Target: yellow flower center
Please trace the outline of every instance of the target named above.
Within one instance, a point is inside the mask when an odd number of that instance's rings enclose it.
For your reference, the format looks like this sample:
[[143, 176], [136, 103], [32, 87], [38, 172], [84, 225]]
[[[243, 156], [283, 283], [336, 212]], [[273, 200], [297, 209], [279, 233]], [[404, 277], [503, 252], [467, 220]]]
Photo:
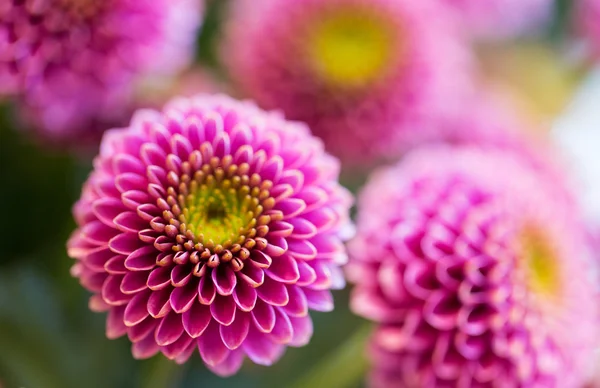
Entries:
[[328, 13], [314, 23], [307, 41], [309, 59], [314, 71], [327, 83], [335, 86], [360, 87], [380, 77], [394, 54], [394, 31], [389, 22], [377, 14], [359, 9], [354, 9]]
[[522, 236], [523, 256], [525, 268], [528, 273], [529, 285], [531, 290], [543, 295], [550, 295], [555, 294], [559, 286], [559, 275], [560, 275], [557, 258], [550, 241], [538, 230], [534, 228], [527, 228]]

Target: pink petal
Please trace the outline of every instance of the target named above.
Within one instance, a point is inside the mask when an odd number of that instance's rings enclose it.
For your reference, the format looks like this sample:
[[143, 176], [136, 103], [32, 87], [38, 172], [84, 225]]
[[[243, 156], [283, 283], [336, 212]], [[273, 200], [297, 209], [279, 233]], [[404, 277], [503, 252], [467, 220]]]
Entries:
[[291, 237], [298, 239], [305, 239], [310, 238], [316, 235], [318, 230], [315, 225], [303, 218], [299, 217], [295, 217], [287, 221], [293, 226], [293, 231]]
[[295, 283], [300, 277], [298, 266], [295, 259], [288, 255], [282, 255], [274, 258], [272, 263], [270, 267], [265, 270], [268, 276], [275, 280], [279, 282], [291, 284]]
[[127, 331], [127, 326], [125, 326], [123, 319], [123, 315], [125, 310], [125, 306], [118, 306], [110, 309], [107, 317], [106, 328], [106, 334], [107, 338], [111, 339], [115, 339], [120, 337], [124, 335]]
[[259, 331], [266, 333], [270, 333], [273, 329], [275, 322], [276, 317], [275, 314], [274, 307], [260, 300], [257, 300], [255, 308], [251, 312], [254, 324]]
[[209, 305], [212, 304], [215, 299], [216, 295], [216, 289], [213, 283], [211, 278], [205, 275], [200, 279], [198, 287], [198, 298], [201, 304]]
[[106, 225], [112, 227], [114, 224], [112, 220], [125, 210], [123, 203], [119, 199], [107, 197], [108, 198], [101, 198], [97, 200], [93, 203], [92, 209], [97, 218]]
[[148, 312], [155, 318], [160, 318], [166, 316], [171, 310], [170, 301], [170, 297], [172, 290], [171, 286], [166, 288], [158, 291], [153, 291], [149, 298], [147, 306]]
[[173, 343], [183, 334], [184, 330], [182, 323], [182, 319], [181, 315], [174, 312], [170, 312], [162, 319], [158, 326], [156, 330], [155, 338], [157, 343], [161, 346], [165, 346]]
[[303, 291], [306, 296], [309, 308], [318, 311], [327, 312], [332, 311], [334, 307], [333, 298], [330, 291], [326, 290], [315, 290], [304, 288]]
[[200, 354], [204, 362], [209, 365], [212, 366], [222, 363], [227, 357], [231, 351], [223, 344], [219, 330], [219, 324], [213, 321], [209, 325], [204, 334], [198, 338], [198, 346]]
[[308, 305], [306, 297], [304, 293], [299, 286], [293, 285], [288, 285], [287, 288], [289, 296], [289, 301], [287, 305], [282, 308], [288, 316], [301, 317], [308, 315]]
[[[143, 246], [132, 251], [128, 255], [125, 261], [125, 266], [129, 269], [133, 271], [143, 271], [152, 269], [155, 266], [157, 253], [153, 246]], [[135, 238], [137, 239], [137, 235]]]
[[306, 260], [310, 260], [314, 259], [317, 255], [317, 248], [310, 242], [306, 240], [301, 240], [289, 239], [289, 246], [288, 253], [292, 256], [297, 259]]
[[276, 317], [275, 324], [270, 334], [270, 339], [277, 343], [283, 344], [287, 344], [293, 337], [293, 331], [294, 331], [288, 316], [278, 307], [274, 307]]
[[234, 301], [231, 296], [225, 296], [217, 295], [214, 301], [210, 306], [211, 313], [214, 319], [219, 323], [227, 326], [231, 324], [234, 320], [236, 313], [236, 306]]
[[310, 316], [307, 315], [303, 317], [289, 317], [294, 330], [293, 337], [289, 343], [290, 346], [299, 347], [304, 346], [308, 344], [312, 336], [313, 330], [313, 325]]
[[120, 290], [120, 283], [122, 282], [123, 276], [119, 275], [111, 275], [106, 278], [103, 284], [102, 289], [102, 296], [105, 302], [111, 305], [115, 306], [122, 305], [126, 303], [131, 299], [130, 295], [123, 294]]
[[147, 309], [147, 305], [151, 292], [147, 291], [139, 293], [132, 298], [127, 305], [124, 312], [124, 321], [125, 325], [129, 327], [134, 326], [138, 324], [148, 317], [149, 314]]
[[182, 322], [185, 330], [191, 337], [196, 338], [202, 335], [208, 326], [211, 321], [212, 317], [209, 307], [201, 304], [193, 304], [190, 309], [182, 314]]
[[237, 279], [235, 274], [231, 266], [220, 265], [211, 272], [212, 279], [218, 293], [223, 296], [228, 296], [232, 294], [237, 283]]
[[257, 299], [257, 292], [255, 288], [251, 287], [248, 283], [244, 282], [240, 282], [236, 287], [233, 293], [233, 298], [239, 310], [246, 311], [246, 312], [251, 311], [254, 307], [256, 303]]
[[182, 313], [188, 310], [196, 302], [198, 293], [198, 285], [194, 278], [194, 281], [189, 282], [188, 284], [182, 287], [178, 287], [173, 290], [170, 297], [170, 303], [174, 311], [178, 313]]
[[[148, 317], [139, 323], [134, 326], [128, 328], [128, 336], [131, 342], [137, 342], [147, 337], [151, 333], [155, 332], [156, 327], [160, 321], [152, 317], [148, 316]], [[153, 341], [155, 337], [152, 335]]]
[[250, 327], [250, 314], [242, 312], [238, 312], [235, 319], [232, 324], [228, 326], [220, 325], [220, 334], [223, 342], [227, 348], [233, 350], [239, 347], [243, 342], [246, 338]]
[[171, 268], [167, 267], [157, 267], [151, 271], [147, 281], [147, 285], [150, 289], [154, 290], [158, 290], [162, 289], [171, 283]]
[[160, 350], [159, 346], [156, 342], [152, 333], [151, 333], [143, 339], [137, 342], [133, 343], [132, 348], [132, 354], [135, 359], [146, 359], [151, 357], [155, 355]]
[[148, 279], [149, 272], [143, 272], [139, 271], [137, 272], [127, 272], [124, 276], [120, 286], [120, 290], [125, 294], [133, 294], [143, 290], [147, 288], [146, 284]]
[[193, 338], [184, 333], [184, 334], [179, 337], [176, 341], [162, 348], [162, 351], [165, 356], [171, 360], [173, 360], [178, 357], [184, 352], [189, 349], [191, 342], [195, 342]]
[[207, 366], [211, 371], [218, 375], [222, 377], [227, 377], [232, 375], [236, 373], [241, 367], [244, 359], [244, 355], [243, 351], [240, 350], [236, 351], [231, 351], [227, 357], [224, 361], [214, 366]]
[[260, 365], [269, 366], [279, 359], [283, 354], [285, 349], [283, 345], [272, 342], [267, 335], [261, 333], [253, 329], [252, 328], [249, 334], [242, 346], [248, 357], [255, 363]]
[[272, 305], [283, 306], [287, 304], [289, 300], [289, 296], [286, 288], [284, 284], [271, 279], [267, 277], [264, 282], [261, 286], [257, 288], [258, 297], [264, 301]]

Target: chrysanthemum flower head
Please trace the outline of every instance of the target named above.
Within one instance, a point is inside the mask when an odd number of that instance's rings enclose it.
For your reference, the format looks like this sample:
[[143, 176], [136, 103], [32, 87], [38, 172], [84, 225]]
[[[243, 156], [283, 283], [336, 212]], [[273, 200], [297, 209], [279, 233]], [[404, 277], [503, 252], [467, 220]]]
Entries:
[[492, 40], [513, 38], [526, 33], [534, 32], [551, 20], [554, 3], [552, 0], [488, 0], [484, 1], [476, 0], [444, 0], [461, 24], [473, 38], [484, 40]]
[[433, 148], [412, 152], [401, 165], [378, 171], [360, 196], [356, 238], [348, 245], [352, 260], [348, 268], [348, 278], [355, 283], [351, 306], [356, 313], [379, 323], [371, 342], [374, 365], [371, 383], [376, 387], [514, 386], [580, 387], [592, 371], [593, 352], [598, 343], [600, 328], [597, 324], [600, 310], [594, 298], [595, 288], [590, 271], [591, 254], [582, 225], [564, 191], [513, 153], [473, 148]]
[[144, 75], [171, 74], [186, 65], [192, 58], [196, 32], [201, 18], [202, 0], [106, 0], [102, 1], [84, 0], [6, 0], [0, 6], [0, 96], [9, 94], [19, 96], [26, 112], [26, 120], [40, 127], [52, 137], [64, 137], [76, 132], [84, 132], [96, 122], [120, 119], [131, 93], [136, 79]]
[[399, 151], [419, 128], [418, 122], [438, 113], [454, 103], [469, 85], [470, 61], [462, 40], [445, 8], [433, 1], [345, 0], [322, 1], [318, 0], [241, 0], [233, 3], [222, 53], [223, 58], [233, 78], [242, 90], [265, 107], [281, 109], [291, 118], [307, 122], [316, 135], [324, 139], [328, 149], [348, 162], [370, 161], [386, 153]]
[[196, 349], [210, 369], [221, 375], [233, 374], [238, 370], [245, 355], [258, 364], [269, 365], [281, 356], [286, 346], [300, 346], [307, 343], [313, 331], [308, 310], [328, 311], [334, 308], [330, 289], [342, 287], [345, 282], [338, 266], [347, 260], [341, 238], [348, 224], [351, 196], [336, 181], [339, 168], [338, 161], [324, 152], [322, 142], [311, 135], [306, 126], [260, 110], [250, 103], [237, 102], [227, 97], [202, 95], [189, 99], [178, 99], [169, 104], [162, 113], [148, 111], [137, 114], [128, 128], [106, 132], [92, 172], [74, 209], [78, 227], [68, 244], [69, 255], [78, 260], [71, 271], [93, 295], [89, 304], [93, 310], [108, 311], [107, 336], [112, 339], [126, 334], [133, 343], [132, 352], [136, 358], [147, 358], [159, 352], [178, 362], [185, 362]]

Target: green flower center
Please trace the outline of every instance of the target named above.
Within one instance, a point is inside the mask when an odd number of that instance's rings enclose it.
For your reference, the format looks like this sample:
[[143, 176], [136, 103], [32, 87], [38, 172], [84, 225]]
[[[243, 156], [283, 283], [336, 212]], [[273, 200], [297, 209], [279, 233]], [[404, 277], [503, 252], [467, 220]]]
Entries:
[[341, 11], [337, 10], [329, 12], [319, 19], [313, 22], [308, 42], [308, 56], [314, 71], [321, 76], [326, 83], [336, 86], [360, 87], [380, 77], [386, 68], [386, 64], [391, 60], [395, 50], [394, 31], [389, 21], [381, 14], [376, 14], [370, 10], [355, 8]]
[[544, 295], [551, 295], [555, 293], [559, 286], [559, 276], [560, 274], [556, 254], [550, 242], [538, 229], [532, 228], [527, 228], [522, 236], [522, 241], [524, 256], [524, 264], [528, 274], [530, 288], [534, 291]]

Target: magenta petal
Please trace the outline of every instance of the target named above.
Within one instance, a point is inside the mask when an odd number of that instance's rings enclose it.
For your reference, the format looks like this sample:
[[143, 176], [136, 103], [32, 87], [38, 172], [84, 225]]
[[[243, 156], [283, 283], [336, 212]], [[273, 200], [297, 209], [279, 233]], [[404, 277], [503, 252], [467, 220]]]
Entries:
[[197, 348], [197, 341], [196, 339], [192, 339], [192, 340], [186, 349], [185, 349], [175, 358], [175, 362], [180, 365], [181, 365], [188, 361], [189, 359]]
[[235, 319], [230, 326], [220, 325], [220, 332], [223, 343], [230, 349], [233, 350], [237, 348], [242, 344], [246, 337], [248, 333], [250, 326], [250, 314], [242, 312], [238, 312]]
[[270, 334], [270, 339], [277, 343], [286, 344], [292, 339], [294, 331], [289, 318], [282, 310], [280, 307], [274, 307], [275, 313], [276, 318], [274, 327]]
[[207, 366], [211, 371], [218, 375], [222, 377], [226, 377], [230, 376], [234, 374], [241, 368], [244, 358], [244, 354], [242, 350], [235, 351], [231, 351], [225, 360], [218, 364], [214, 366]]
[[216, 295], [216, 289], [213, 282], [211, 278], [206, 275], [200, 279], [198, 286], [198, 297], [199, 301], [203, 304], [208, 305], [212, 304], [215, 299]]
[[314, 224], [303, 218], [299, 217], [295, 217], [287, 221], [293, 226], [293, 232], [291, 237], [298, 239], [305, 239], [310, 238], [316, 235], [318, 231]]
[[317, 278], [315, 271], [312, 267], [302, 260], [297, 260], [297, 264], [299, 272], [299, 278], [297, 284], [301, 286], [307, 286], [312, 284]]
[[304, 346], [308, 344], [312, 336], [313, 332], [313, 326], [311, 318], [308, 315], [303, 317], [289, 317], [294, 330], [293, 337], [289, 343], [290, 346], [299, 347]]
[[127, 212], [123, 212], [116, 216], [113, 220], [116, 227], [121, 231], [127, 233], [125, 232], [135, 233], [148, 227], [148, 223], [141, 218], [140, 218], [138, 214], [134, 212], [129, 211]]
[[170, 303], [174, 311], [178, 313], [182, 313], [186, 311], [196, 302], [196, 298], [198, 293], [198, 286], [196, 281], [190, 281], [188, 284], [182, 287], [178, 287], [173, 290], [170, 297]]
[[[128, 337], [132, 342], [136, 342], [140, 341], [148, 336], [149, 334], [154, 332], [160, 320], [155, 319], [149, 316], [139, 323], [134, 326], [128, 328]], [[152, 337], [154, 341], [154, 336], [152, 336]]]
[[106, 334], [107, 338], [111, 339], [115, 339], [124, 335], [127, 331], [127, 326], [125, 326], [123, 316], [124, 316], [125, 306], [118, 306], [110, 309], [107, 317], [106, 326]]
[[112, 251], [119, 254], [128, 255], [135, 251], [143, 246], [143, 243], [139, 239], [136, 233], [121, 233], [113, 237], [109, 242], [109, 246]]
[[263, 284], [265, 278], [263, 269], [254, 264], [252, 260], [247, 260], [246, 263], [247, 263], [242, 270], [237, 273], [239, 280], [245, 281], [251, 286], [255, 288]]
[[306, 240], [302, 240], [290, 239], [288, 243], [289, 248], [287, 253], [291, 255], [295, 258], [305, 260], [310, 260], [314, 259], [317, 255], [317, 248], [310, 242]]
[[162, 351], [165, 356], [171, 360], [173, 360], [179, 356], [188, 349], [191, 343], [195, 342], [193, 338], [188, 335], [184, 333], [184, 334], [179, 337], [176, 341], [162, 348]]
[[160, 318], [165, 316], [171, 310], [170, 301], [170, 295], [172, 291], [172, 287], [168, 287], [158, 291], [153, 291], [149, 298], [147, 306], [149, 314], [156, 318]]
[[156, 342], [152, 333], [151, 333], [143, 339], [137, 342], [133, 343], [132, 348], [132, 354], [135, 359], [146, 359], [151, 357], [155, 355], [159, 351], [160, 347]]
[[123, 265], [126, 258], [122, 255], [116, 255], [107, 261], [104, 266], [104, 270], [110, 274], [117, 274], [122, 275], [128, 272], [127, 268]]
[[309, 308], [318, 311], [327, 312], [332, 311], [334, 307], [333, 298], [331, 292], [327, 290], [315, 290], [304, 288], [303, 291], [306, 295], [307, 301]]
[[256, 267], [263, 268], [269, 268], [272, 263], [272, 258], [263, 252], [257, 250], [253, 250], [251, 253], [251, 259], [253, 263]]
[[218, 293], [223, 296], [228, 296], [232, 294], [235, 287], [237, 283], [237, 279], [235, 274], [231, 266], [227, 265], [221, 265], [213, 270], [211, 275], [214, 284]]
[[308, 263], [314, 270], [317, 277], [314, 282], [310, 286], [310, 288], [315, 289], [319, 289], [323, 290], [326, 289], [330, 289], [332, 285], [332, 274], [327, 262], [320, 260], [315, 260]]
[[116, 255], [107, 247], [102, 247], [93, 250], [89, 252], [85, 259], [85, 264], [91, 269], [95, 271], [100, 272], [104, 270], [104, 267], [107, 261], [114, 257]]
[[187, 284], [190, 280], [192, 276], [192, 267], [187, 265], [176, 265], [171, 272], [171, 284], [175, 287], [181, 287]]
[[149, 272], [143, 272], [140, 271], [136, 272], [127, 272], [124, 276], [122, 281], [120, 287], [121, 292], [128, 294], [133, 294], [138, 292], [147, 288], [146, 282], [147, 283]]
[[302, 213], [306, 208], [306, 204], [303, 200], [295, 198], [288, 198], [283, 200], [276, 204], [275, 209], [282, 211], [284, 216], [284, 220], [290, 219], [295, 217]]
[[219, 324], [213, 321], [209, 325], [204, 334], [198, 338], [198, 346], [200, 354], [204, 362], [209, 365], [212, 366], [219, 364], [225, 360], [231, 351], [223, 344], [219, 330]]
[[244, 282], [240, 282], [234, 290], [233, 294], [233, 298], [239, 310], [246, 311], [246, 312], [251, 311], [254, 307], [256, 303], [257, 299], [257, 292], [255, 288], [251, 287], [248, 283]]
[[148, 277], [147, 284], [148, 287], [153, 290], [159, 290], [164, 288], [171, 283], [171, 268], [167, 267], [158, 267], [151, 271]]
[[284, 284], [266, 277], [264, 282], [261, 286], [257, 288], [258, 297], [269, 304], [279, 306], [283, 306], [287, 304], [289, 300], [289, 296], [286, 288]]
[[114, 225], [113, 220], [118, 215], [125, 210], [123, 204], [119, 199], [115, 198], [108, 197], [106, 198], [101, 198], [93, 202], [92, 209], [95, 216], [102, 222], [106, 225], [111, 227]]
[[242, 346], [248, 357], [257, 364], [266, 366], [270, 366], [282, 356], [285, 349], [283, 345], [277, 344], [270, 340], [268, 336], [253, 329], [252, 328], [249, 334]]
[[117, 176], [115, 180], [115, 184], [118, 190], [122, 193], [132, 190], [136, 190], [143, 191], [147, 187], [148, 181], [146, 177], [133, 173], [125, 173]]
[[[153, 269], [156, 264], [156, 258], [158, 254], [157, 250], [152, 246], [144, 246], [135, 250], [130, 253], [125, 261], [125, 266], [129, 269], [133, 271], [143, 271]], [[137, 235], [135, 238], [137, 239]]]
[[81, 230], [81, 235], [85, 241], [98, 245], [103, 245], [110, 240], [116, 236], [118, 236], [119, 231], [115, 229], [106, 225], [100, 221], [92, 221], [83, 226]]
[[137, 158], [127, 154], [117, 154], [112, 161], [113, 168], [116, 174], [120, 174], [124, 173], [129, 172], [135, 173], [142, 176], [145, 172], [145, 167], [143, 163]]
[[201, 304], [193, 304], [190, 309], [182, 314], [182, 321], [184, 328], [189, 335], [194, 338], [201, 336], [204, 332], [208, 326], [211, 321], [212, 317], [209, 307]]
[[289, 301], [287, 305], [282, 308], [288, 316], [301, 317], [308, 315], [308, 306], [306, 297], [304, 293], [300, 287], [295, 285], [288, 285], [287, 288], [289, 296]]
[[156, 330], [155, 338], [157, 343], [161, 346], [165, 346], [170, 344], [174, 342], [183, 334], [184, 330], [182, 323], [182, 319], [181, 315], [174, 312], [169, 312], [161, 321], [158, 326]]
[[147, 304], [151, 291], [145, 291], [139, 293], [132, 298], [127, 305], [124, 312], [124, 322], [126, 326], [133, 326], [138, 324], [146, 318], [149, 314], [147, 308]]
[[275, 314], [274, 307], [260, 300], [257, 300], [255, 308], [251, 312], [254, 324], [258, 330], [264, 333], [270, 333], [273, 329], [275, 322], [276, 317]]
[[274, 258], [272, 263], [270, 267], [265, 270], [268, 276], [277, 281], [284, 283], [292, 284], [296, 282], [300, 277], [298, 266], [295, 259], [288, 255], [282, 255]]
[[231, 296], [225, 296], [217, 295], [214, 301], [210, 306], [211, 313], [214, 319], [219, 323], [227, 326], [231, 324], [234, 320], [236, 313], [236, 306], [234, 301]]
[[106, 278], [103, 284], [102, 289], [102, 296], [105, 302], [111, 305], [115, 306], [122, 305], [126, 303], [131, 299], [130, 295], [123, 294], [120, 290], [120, 285], [122, 281], [123, 277], [122, 275], [111, 275]]

